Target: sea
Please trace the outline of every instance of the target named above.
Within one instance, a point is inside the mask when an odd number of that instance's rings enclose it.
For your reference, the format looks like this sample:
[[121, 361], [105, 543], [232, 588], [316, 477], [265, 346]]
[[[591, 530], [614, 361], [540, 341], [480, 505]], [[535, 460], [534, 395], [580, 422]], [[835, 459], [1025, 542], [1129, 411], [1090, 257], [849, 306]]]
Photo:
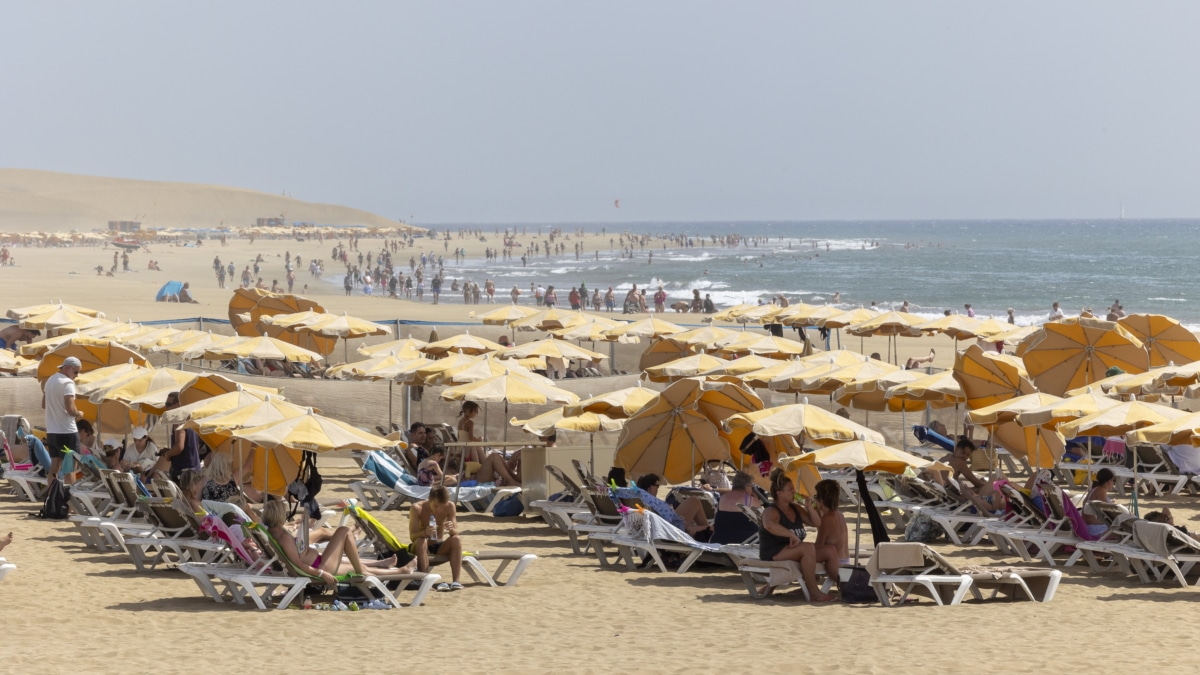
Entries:
[[[693, 289], [710, 296], [718, 307], [769, 301], [782, 293], [791, 303], [836, 304], [843, 308], [870, 307], [897, 309], [907, 300], [911, 312], [933, 318], [948, 309], [962, 314], [969, 302], [978, 317], [1004, 319], [1012, 307], [1018, 326], [1045, 322], [1056, 300], [1068, 316], [1090, 307], [1101, 318], [1117, 300], [1127, 313], [1154, 313], [1172, 316], [1192, 329], [1200, 331], [1200, 275], [1190, 271], [1200, 250], [1200, 220], [1106, 220], [974, 221], [675, 222], [559, 225], [568, 234], [578, 230], [610, 236], [618, 248], [621, 233], [649, 234], [650, 240], [630, 250], [584, 250], [577, 260], [570, 240], [565, 254], [506, 260], [467, 259], [456, 265], [448, 255], [445, 262], [447, 277], [493, 280], [501, 297], [516, 284], [528, 298], [530, 282], [556, 286], [562, 305], [570, 288], [585, 282], [588, 289], [613, 287], [619, 298], [632, 286], [666, 289], [671, 301], [691, 298]], [[442, 232], [475, 227], [498, 246], [504, 231], [515, 232], [519, 241], [544, 240], [552, 224], [436, 225]], [[720, 237], [739, 235], [737, 245], [721, 244]], [[681, 247], [669, 237], [682, 235], [691, 245]]]

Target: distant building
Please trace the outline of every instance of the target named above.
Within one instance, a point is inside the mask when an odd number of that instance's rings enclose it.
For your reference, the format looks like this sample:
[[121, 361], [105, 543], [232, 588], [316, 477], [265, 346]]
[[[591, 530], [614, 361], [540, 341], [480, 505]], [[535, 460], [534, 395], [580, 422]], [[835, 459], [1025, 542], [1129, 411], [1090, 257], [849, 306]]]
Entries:
[[136, 232], [141, 230], [141, 223], [134, 221], [108, 221], [108, 230], [114, 232]]

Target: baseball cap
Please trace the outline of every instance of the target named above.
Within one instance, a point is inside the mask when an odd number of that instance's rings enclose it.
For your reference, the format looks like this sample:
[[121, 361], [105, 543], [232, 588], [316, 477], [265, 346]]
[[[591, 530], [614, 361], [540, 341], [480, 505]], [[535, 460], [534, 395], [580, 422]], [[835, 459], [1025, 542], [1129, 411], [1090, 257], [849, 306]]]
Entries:
[[64, 367], [81, 367], [81, 361], [76, 357], [71, 356], [67, 357], [59, 367], [60, 369]]
[[133, 429], [131, 434], [134, 439], [139, 439], [143, 438], [147, 436], [147, 430], [142, 426], [138, 426]]

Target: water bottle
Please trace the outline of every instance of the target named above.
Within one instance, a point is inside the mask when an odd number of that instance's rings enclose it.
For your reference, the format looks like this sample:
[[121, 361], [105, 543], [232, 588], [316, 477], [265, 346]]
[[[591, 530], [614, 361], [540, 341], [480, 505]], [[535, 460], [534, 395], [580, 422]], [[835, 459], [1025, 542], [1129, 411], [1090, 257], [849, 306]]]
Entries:
[[437, 524], [435, 515], [429, 515], [429, 521], [428, 525], [434, 533], [431, 538], [436, 540], [437, 534]]

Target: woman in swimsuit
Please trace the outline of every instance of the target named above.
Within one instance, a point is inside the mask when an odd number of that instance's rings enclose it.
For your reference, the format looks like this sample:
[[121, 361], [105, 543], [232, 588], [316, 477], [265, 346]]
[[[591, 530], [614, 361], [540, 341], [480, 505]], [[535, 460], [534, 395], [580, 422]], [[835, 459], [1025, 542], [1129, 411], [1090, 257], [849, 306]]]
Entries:
[[813, 544], [803, 542], [805, 509], [793, 502], [795, 495], [794, 485], [781, 469], [775, 468], [771, 473], [770, 496], [774, 503], [765, 509], [759, 533], [759, 552], [761, 560], [794, 561], [799, 563], [802, 578], [813, 602], [826, 602], [834, 600], [834, 596], [822, 593], [816, 579], [815, 572], [817, 553]]
[[300, 537], [296, 536], [284, 527], [287, 520], [287, 504], [279, 500], [273, 500], [263, 507], [262, 522], [278, 543], [291, 563], [297, 567], [310, 569], [329, 586], [335, 586], [338, 582], [335, 575], [356, 574], [365, 575], [369, 569], [372, 575], [387, 575], [412, 573], [412, 565], [401, 568], [395, 568], [396, 556], [383, 560], [360, 560], [356, 544], [347, 527], [338, 527], [323, 551], [319, 552]]
[[847, 529], [845, 520], [838, 508], [840, 493], [836, 480], [824, 479], [816, 485], [816, 508], [820, 517], [815, 544], [819, 561], [825, 563], [827, 572], [834, 579], [839, 564], [849, 564], [849, 558]]
[[1092, 510], [1086, 507], [1092, 502], [1110, 502], [1109, 491], [1115, 486], [1115, 476], [1111, 469], [1103, 468], [1098, 471], [1093, 486], [1084, 498], [1082, 512], [1090, 535], [1097, 537], [1102, 536], [1109, 528], [1100, 516], [1093, 514]]
[[[483, 432], [477, 430], [474, 421], [481, 411], [480, 405], [472, 401], [467, 401], [462, 404], [459, 415], [460, 419], [457, 425], [459, 442], [481, 443], [486, 440]], [[468, 463], [473, 462], [482, 465], [486, 453], [483, 447], [470, 447], [464, 449], [464, 461]], [[467, 466], [468, 474], [473, 473], [476, 467]]]
[[741, 544], [757, 533], [757, 527], [741, 509], [743, 505], [755, 509], [761, 508], [761, 503], [751, 490], [752, 478], [748, 473], [738, 471], [733, 477], [730, 488], [719, 499], [713, 525], [714, 533], [709, 542], [723, 544]]

